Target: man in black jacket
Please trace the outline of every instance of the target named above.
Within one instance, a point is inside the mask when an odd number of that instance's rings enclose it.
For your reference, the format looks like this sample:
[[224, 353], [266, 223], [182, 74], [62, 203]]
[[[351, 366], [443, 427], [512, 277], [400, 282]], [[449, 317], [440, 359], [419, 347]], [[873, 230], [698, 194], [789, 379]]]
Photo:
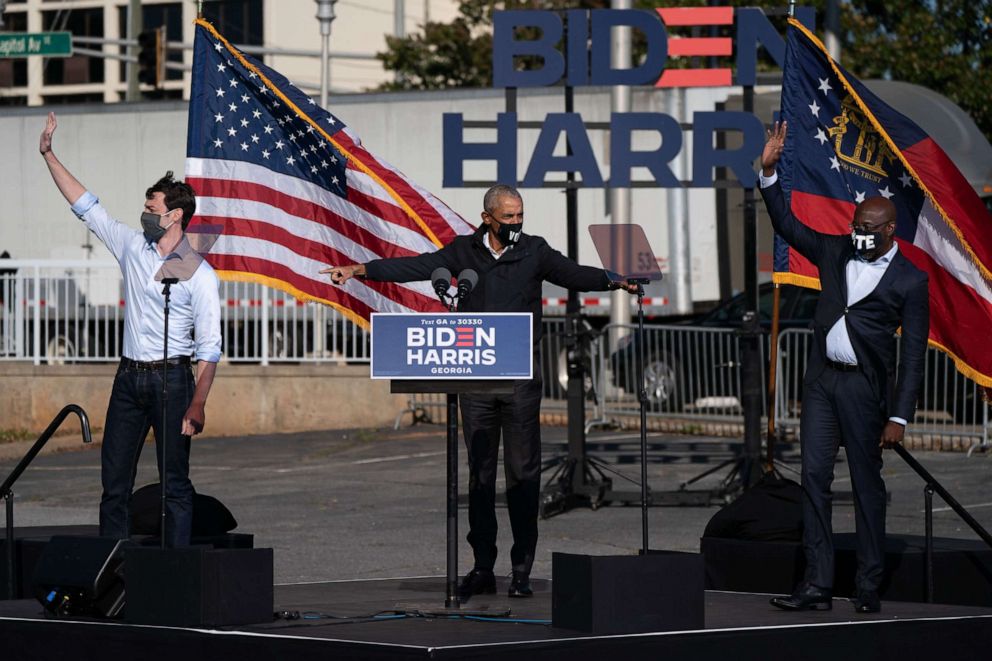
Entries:
[[474, 234], [458, 237], [440, 250], [412, 257], [374, 260], [366, 264], [338, 266], [323, 270], [339, 285], [356, 276], [378, 281], [406, 282], [428, 280], [435, 268], [444, 267], [455, 273], [470, 268], [479, 274], [479, 283], [459, 305], [459, 312], [530, 312], [533, 316], [534, 379], [516, 384], [513, 395], [462, 395], [461, 400], [462, 421], [469, 462], [469, 542], [474, 550], [475, 566], [459, 586], [461, 597], [495, 592], [494, 566], [497, 555], [497, 521], [495, 511], [495, 489], [498, 452], [501, 432], [504, 440], [504, 467], [507, 487], [506, 496], [514, 543], [511, 550], [512, 579], [508, 594], [512, 597], [531, 597], [529, 578], [536, 548], [540, 487], [541, 455], [539, 416], [542, 393], [539, 354], [542, 325], [542, 282], [546, 280], [569, 289], [587, 291], [623, 288], [636, 292], [636, 285], [626, 285], [619, 276], [600, 269], [578, 265], [549, 246], [543, 238], [522, 233], [523, 203], [520, 194], [511, 186], [495, 185], [484, 196], [483, 224]]
[[[775, 125], [762, 154], [761, 192], [776, 232], [818, 268], [822, 289], [812, 324], [814, 336], [805, 376], [801, 420], [802, 480], [804, 492], [804, 548], [807, 564], [804, 580], [790, 597], [774, 597], [770, 603], [785, 610], [824, 609], [831, 608], [834, 562], [831, 522], [831, 482], [839, 442], [844, 443], [855, 496], [858, 565], [854, 605], [857, 613], [879, 612], [878, 588], [883, 574], [886, 490], [881, 476], [882, 449], [902, 442], [906, 423], [912, 419], [922, 379], [929, 326], [928, 276], [909, 262], [893, 239], [896, 223], [896, 206], [884, 197], [870, 197], [856, 206], [849, 236], [818, 233], [793, 218], [775, 172], [787, 132], [786, 124]], [[897, 351], [895, 333], [902, 326], [902, 342], [898, 360], [898, 381], [895, 374]]]

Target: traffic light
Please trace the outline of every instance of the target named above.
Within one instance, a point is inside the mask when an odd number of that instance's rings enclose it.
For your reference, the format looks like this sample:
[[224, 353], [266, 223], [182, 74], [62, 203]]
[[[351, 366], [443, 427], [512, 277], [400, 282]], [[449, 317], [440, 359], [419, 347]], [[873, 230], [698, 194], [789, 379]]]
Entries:
[[140, 83], [150, 85], [157, 88], [161, 86], [165, 79], [166, 41], [165, 27], [161, 26], [154, 29], [142, 31], [138, 36], [138, 79]]

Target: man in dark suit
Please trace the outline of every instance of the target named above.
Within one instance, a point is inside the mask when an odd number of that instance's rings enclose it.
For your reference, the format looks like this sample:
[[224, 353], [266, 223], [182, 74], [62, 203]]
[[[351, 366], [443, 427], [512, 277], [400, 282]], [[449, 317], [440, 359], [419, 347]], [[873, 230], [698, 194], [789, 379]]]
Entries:
[[[906, 424], [913, 416], [923, 373], [929, 326], [928, 277], [902, 255], [893, 239], [896, 225], [896, 206], [884, 197], [870, 197], [856, 207], [849, 235], [828, 235], [813, 230], [793, 217], [777, 178], [776, 167], [786, 138], [787, 126], [775, 123], [762, 154], [761, 192], [776, 232], [818, 268], [822, 290], [812, 324], [814, 336], [804, 380], [801, 433], [804, 535], [803, 542], [807, 565], [804, 579], [791, 596], [773, 598], [770, 603], [785, 610], [831, 609], [834, 566], [830, 488], [839, 443], [844, 443], [855, 497], [858, 566], [854, 604], [857, 613], [879, 612], [878, 588], [883, 574], [886, 490], [881, 474], [883, 449], [902, 442]], [[896, 377], [897, 352], [895, 334], [902, 327], [902, 340]]]
[[320, 272], [330, 274], [333, 282], [342, 285], [354, 276], [375, 281], [408, 282], [429, 279], [435, 268], [443, 267], [455, 273], [470, 268], [479, 274], [479, 283], [459, 304], [459, 312], [530, 312], [533, 316], [534, 379], [517, 382], [512, 395], [465, 394], [460, 397], [463, 430], [468, 453], [469, 473], [469, 542], [473, 549], [475, 566], [458, 587], [462, 599], [497, 590], [493, 571], [497, 555], [497, 524], [495, 498], [499, 444], [503, 440], [507, 506], [513, 539], [510, 555], [512, 578], [508, 591], [509, 597], [529, 597], [533, 594], [529, 578], [536, 551], [540, 492], [541, 450], [539, 419], [542, 385], [539, 355], [542, 330], [541, 286], [545, 280], [570, 289], [592, 291], [623, 288], [634, 294], [638, 289], [621, 276], [603, 269], [579, 265], [549, 246], [542, 237], [522, 233], [523, 201], [519, 192], [511, 186], [499, 184], [489, 189], [483, 199], [482, 224], [473, 235], [459, 236], [438, 251], [415, 256], [374, 260], [369, 263], [333, 266]]

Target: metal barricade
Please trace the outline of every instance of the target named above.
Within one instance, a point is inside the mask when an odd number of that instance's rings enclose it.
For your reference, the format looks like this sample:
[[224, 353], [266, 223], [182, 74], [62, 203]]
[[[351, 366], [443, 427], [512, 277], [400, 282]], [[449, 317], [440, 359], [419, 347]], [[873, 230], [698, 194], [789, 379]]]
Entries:
[[0, 263], [0, 360], [32, 361], [35, 365], [83, 361], [107, 361], [119, 358], [123, 340], [123, 307], [119, 266], [113, 262], [91, 262], [84, 260], [5, 260]]
[[[123, 348], [124, 300], [121, 274], [117, 262], [78, 260], [5, 260], [0, 260], [0, 361], [30, 361], [37, 365], [73, 362], [113, 362], [119, 360]], [[223, 281], [220, 286], [221, 322], [224, 361], [253, 363], [298, 362], [366, 363], [370, 360], [369, 333], [339, 312], [317, 304], [298, 301], [292, 295], [260, 284]]]
[[[983, 389], [958, 371], [950, 357], [936, 348], [929, 347], [925, 355], [924, 374], [915, 416], [907, 431], [924, 449], [972, 449], [989, 446], [989, 406], [984, 397]], [[797, 431], [801, 409], [803, 380], [812, 332], [806, 329], [788, 329], [779, 335], [775, 405], [776, 428], [787, 431]]]
[[[645, 373], [649, 417], [742, 421], [741, 400], [741, 364], [738, 332], [734, 329], [668, 325], [649, 325], [644, 328]], [[601, 365], [599, 372], [600, 393], [603, 399], [601, 417], [635, 416], [639, 408], [636, 369], [638, 342], [635, 326], [610, 326], [604, 328], [599, 341]], [[761, 346], [762, 381], [767, 377], [767, 335]], [[613, 352], [609, 350], [611, 337], [620, 337]]]

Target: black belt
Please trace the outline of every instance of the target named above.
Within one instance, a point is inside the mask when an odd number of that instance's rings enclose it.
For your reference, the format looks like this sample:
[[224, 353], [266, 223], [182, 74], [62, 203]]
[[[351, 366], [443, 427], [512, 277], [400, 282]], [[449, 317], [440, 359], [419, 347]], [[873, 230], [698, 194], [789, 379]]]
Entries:
[[161, 371], [165, 362], [170, 367], [177, 367], [188, 366], [192, 363], [189, 356], [170, 357], [167, 361], [165, 360], [151, 361], [149, 362], [133, 360], [123, 356], [120, 361], [120, 368], [127, 369], [138, 371]]
[[844, 372], [855, 372], [859, 370], [859, 366], [856, 364], [850, 364], [838, 362], [828, 359], [826, 360], [826, 366], [831, 369]]

